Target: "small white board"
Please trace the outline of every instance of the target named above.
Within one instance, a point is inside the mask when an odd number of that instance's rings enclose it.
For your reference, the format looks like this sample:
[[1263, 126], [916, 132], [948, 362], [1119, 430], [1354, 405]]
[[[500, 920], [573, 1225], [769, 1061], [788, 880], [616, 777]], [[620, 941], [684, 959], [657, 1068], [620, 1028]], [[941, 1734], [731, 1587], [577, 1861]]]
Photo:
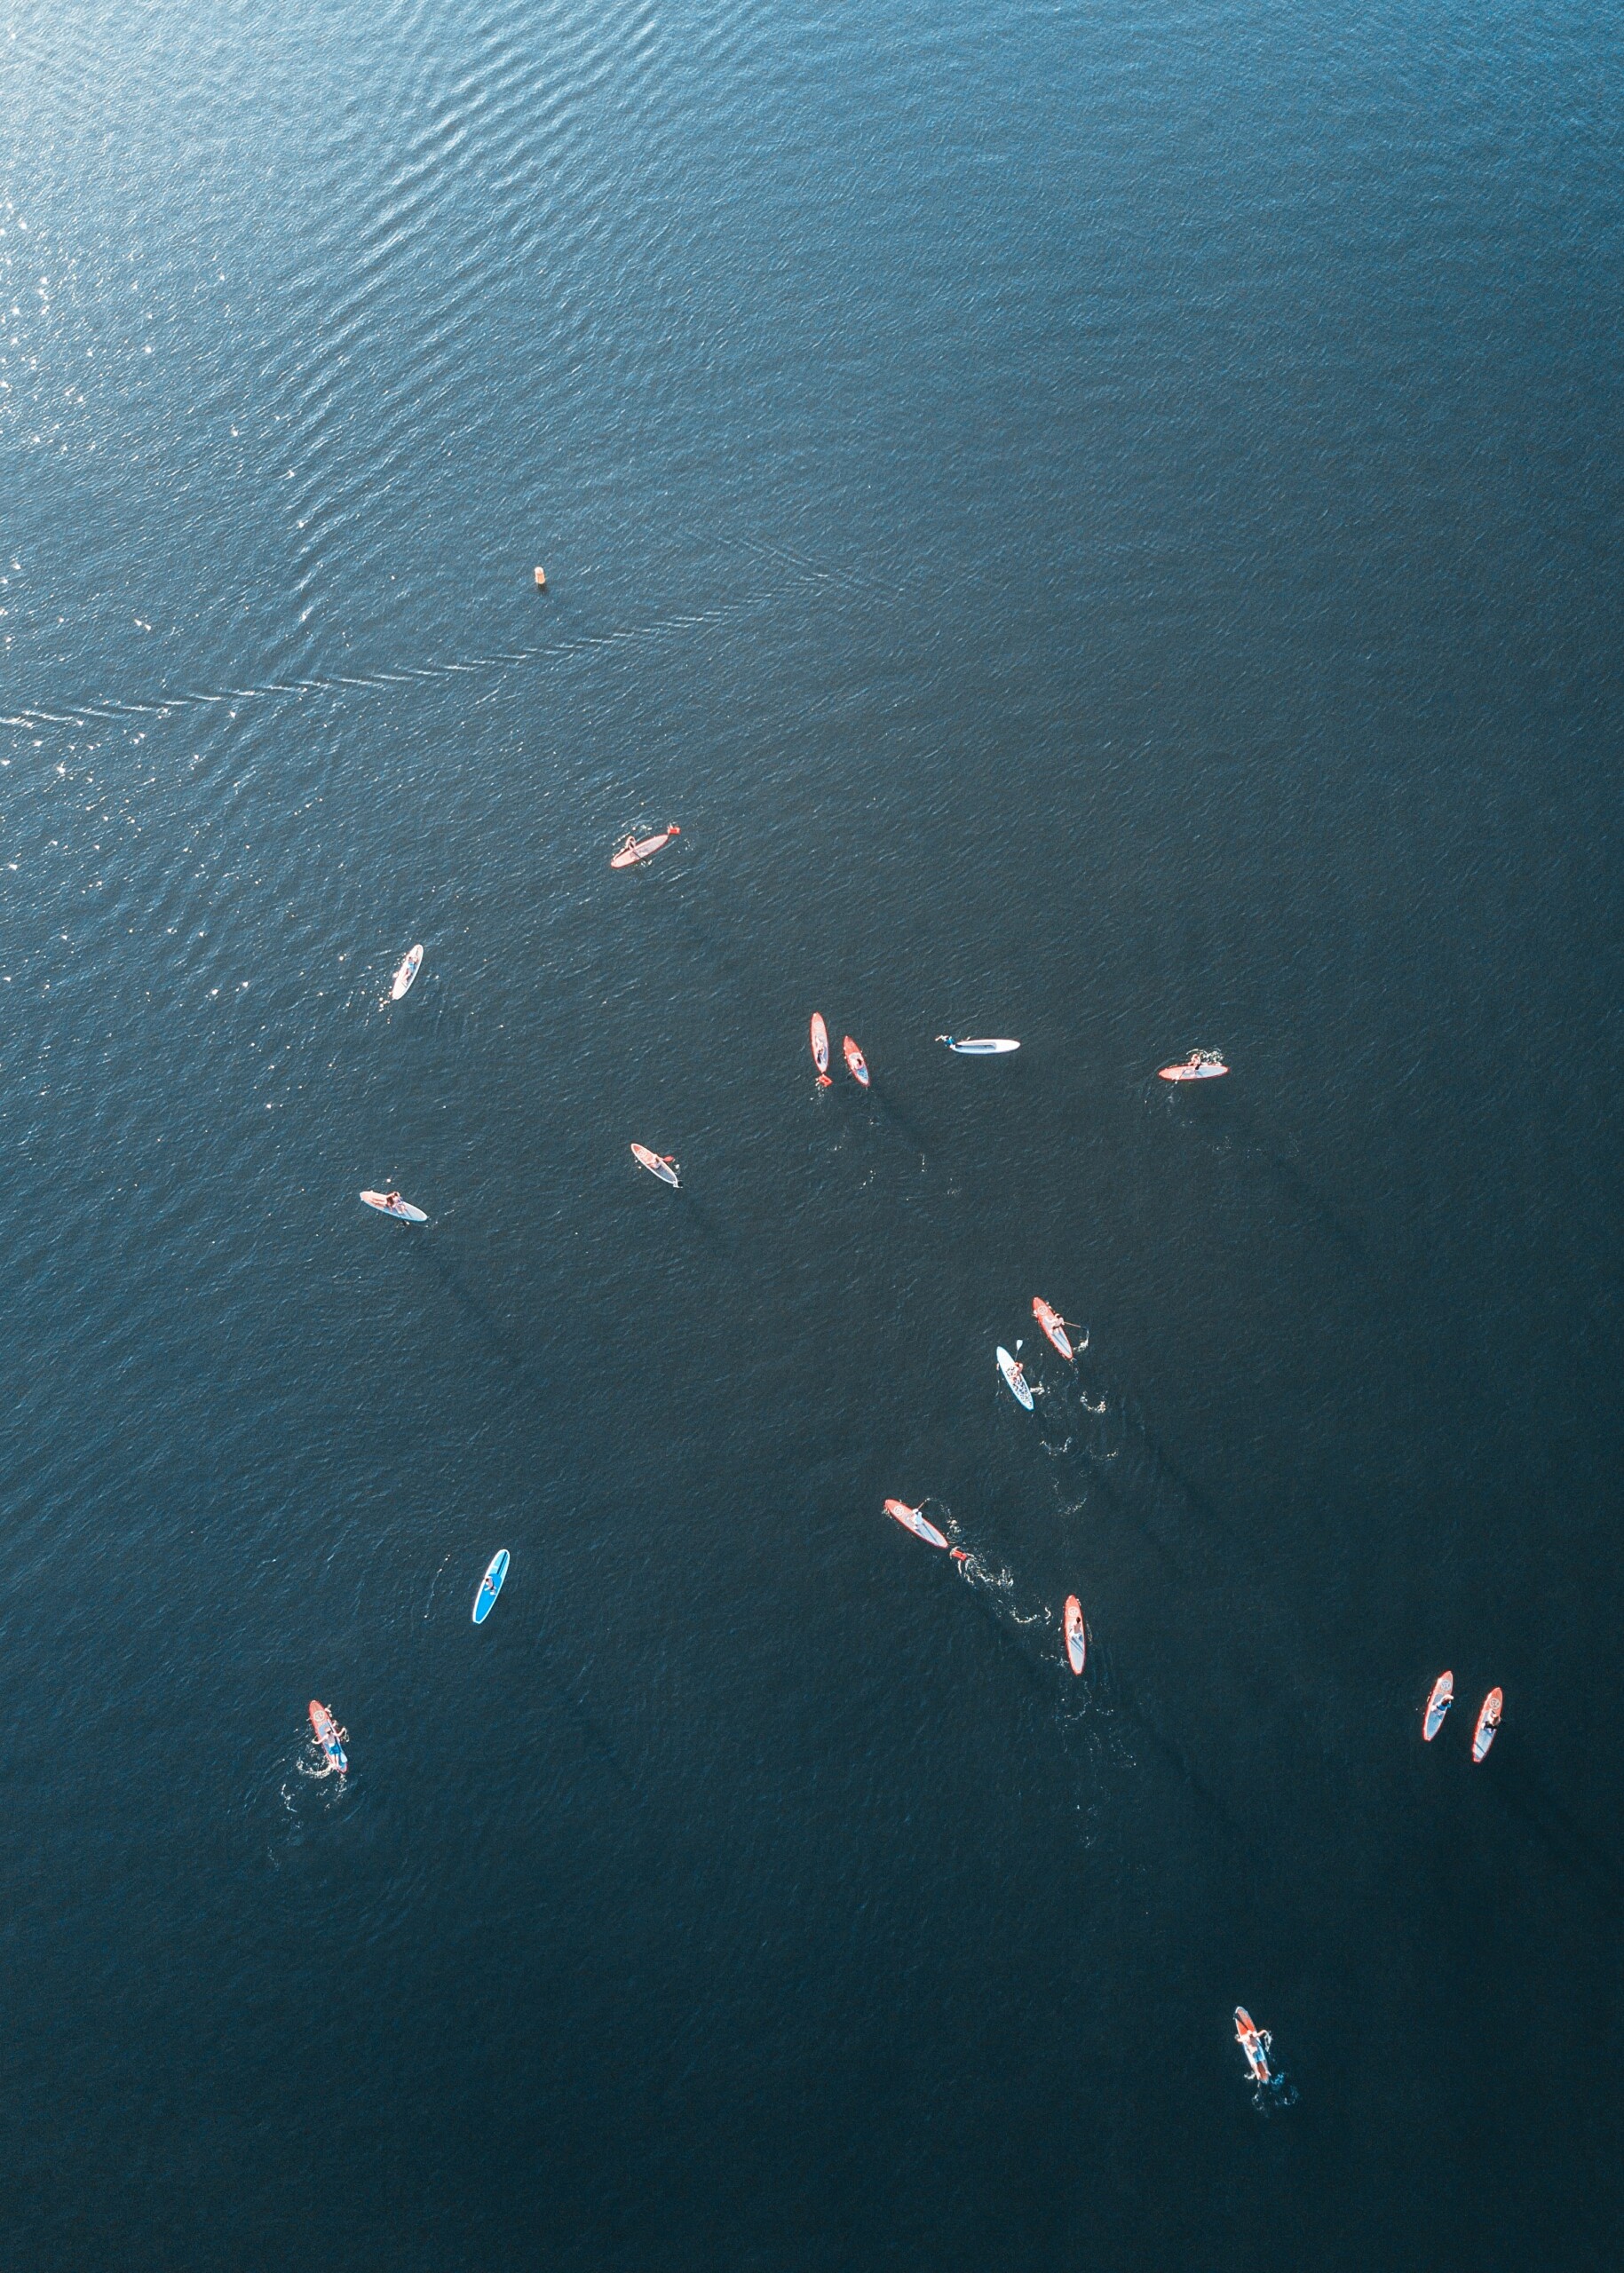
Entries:
[[998, 1368], [1011, 1393], [1027, 1412], [1034, 1411], [1033, 1393], [1026, 1381], [1020, 1366], [1012, 1354], [1000, 1344], [995, 1352]]
[[936, 1039], [957, 1054], [981, 1056], [1009, 1054], [1018, 1051], [1021, 1046], [1018, 1041], [1007, 1038], [956, 1038], [950, 1035], [939, 1035]]
[[424, 953], [423, 944], [417, 944], [413, 946], [396, 970], [392, 985], [390, 998], [391, 1002], [399, 1002], [408, 993], [421, 969]]

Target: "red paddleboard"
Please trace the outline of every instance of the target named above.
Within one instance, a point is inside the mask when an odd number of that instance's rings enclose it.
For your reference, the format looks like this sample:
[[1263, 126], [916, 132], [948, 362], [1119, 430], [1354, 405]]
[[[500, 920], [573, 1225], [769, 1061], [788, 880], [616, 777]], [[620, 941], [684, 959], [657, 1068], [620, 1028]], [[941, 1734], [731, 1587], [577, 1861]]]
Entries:
[[639, 839], [629, 835], [612, 855], [610, 865], [612, 868], [620, 869], [640, 864], [649, 859], [682, 832], [677, 824], [671, 824], [664, 831]]
[[1258, 2029], [1245, 2008], [1237, 2007], [1234, 2015], [1236, 2038], [1245, 2055], [1252, 2080], [1261, 2086], [1269, 2084], [1271, 2079], [1267, 2056], [1271, 2040], [1267, 2033]]
[[847, 1034], [843, 1041], [843, 1052], [849, 1073], [859, 1083], [866, 1088], [870, 1085], [870, 1074], [861, 1049], [852, 1038]]
[[1186, 1061], [1159, 1069], [1159, 1078], [1170, 1082], [1184, 1082], [1212, 1079], [1227, 1074], [1230, 1070], [1218, 1052], [1195, 1050]]
[[1073, 1361], [1073, 1350], [1065, 1329], [1065, 1322], [1052, 1306], [1041, 1298], [1034, 1298], [1032, 1306], [1034, 1316], [1050, 1342], [1066, 1360]]
[[820, 1088], [831, 1085], [828, 1073], [829, 1052], [828, 1030], [821, 1014], [813, 1012], [810, 1026], [810, 1046], [818, 1074]]
[[1501, 1720], [1503, 1696], [1501, 1688], [1496, 1687], [1489, 1692], [1481, 1707], [1475, 1730], [1472, 1749], [1472, 1759], [1475, 1763], [1481, 1762], [1490, 1749]]
[[339, 1730], [329, 1708], [318, 1700], [312, 1699], [308, 1707], [309, 1717], [317, 1741], [334, 1770], [340, 1774], [347, 1772], [347, 1759], [344, 1750], [342, 1739], [345, 1732]]
[[947, 1548], [948, 1541], [945, 1535], [924, 1517], [920, 1509], [910, 1507], [896, 1499], [886, 1499], [883, 1510], [905, 1528], [927, 1543], [942, 1549]]
[[1453, 1673], [1446, 1671], [1438, 1678], [1430, 1695], [1423, 1715], [1423, 1741], [1430, 1742], [1436, 1736], [1454, 1700]]
[[1064, 1612], [1064, 1627], [1066, 1652], [1071, 1672], [1075, 1675], [1081, 1676], [1086, 1666], [1086, 1629], [1080, 1601], [1075, 1596], [1067, 1596]]

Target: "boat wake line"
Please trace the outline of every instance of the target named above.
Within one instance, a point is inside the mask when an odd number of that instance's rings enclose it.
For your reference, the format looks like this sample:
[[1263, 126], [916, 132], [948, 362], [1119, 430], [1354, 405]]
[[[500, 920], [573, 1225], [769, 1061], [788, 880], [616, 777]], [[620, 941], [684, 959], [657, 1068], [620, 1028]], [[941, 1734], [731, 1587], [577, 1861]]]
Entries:
[[520, 648], [358, 672], [291, 677], [220, 689], [193, 689], [134, 697], [99, 696], [71, 703], [30, 706], [0, 716], [0, 725], [22, 729], [70, 727], [185, 715], [259, 702], [300, 701], [320, 696], [383, 693], [471, 677], [489, 678], [604, 653], [631, 643], [658, 642], [737, 622], [780, 595], [757, 594], [709, 609], [676, 613], [601, 632], [582, 634]]

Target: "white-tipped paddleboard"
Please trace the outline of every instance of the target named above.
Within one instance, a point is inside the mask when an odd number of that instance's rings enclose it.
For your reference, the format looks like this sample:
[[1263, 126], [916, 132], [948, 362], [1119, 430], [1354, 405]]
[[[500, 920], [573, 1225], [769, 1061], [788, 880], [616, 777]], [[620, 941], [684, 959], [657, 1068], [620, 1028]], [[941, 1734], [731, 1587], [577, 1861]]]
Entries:
[[948, 1548], [948, 1541], [946, 1536], [923, 1516], [921, 1509], [910, 1507], [896, 1499], [887, 1499], [884, 1502], [884, 1511], [900, 1525], [925, 1542], [943, 1550]]
[[398, 1002], [408, 993], [421, 969], [425, 951], [422, 944], [413, 946], [396, 970], [392, 984], [390, 1000]]
[[650, 859], [682, 832], [677, 825], [672, 823], [665, 830], [639, 839], [630, 834], [611, 856], [611, 868], [622, 869], [638, 865]]
[[1436, 1737], [1454, 1701], [1453, 1673], [1446, 1671], [1437, 1679], [1428, 1700], [1423, 1715], [1423, 1741], [1430, 1742]]
[[384, 1192], [362, 1189], [358, 1197], [370, 1208], [402, 1221], [414, 1224], [425, 1224], [428, 1219], [425, 1212], [409, 1203]]
[[1503, 1703], [1503, 1691], [1497, 1686], [1489, 1692], [1481, 1707], [1474, 1732], [1471, 1756], [1474, 1763], [1481, 1763], [1493, 1742], [1501, 1720]]
[[1081, 1676], [1085, 1669], [1087, 1645], [1086, 1628], [1079, 1598], [1071, 1595], [1066, 1600], [1064, 1611], [1064, 1632], [1067, 1660], [1073, 1675]]
[[998, 1368], [1016, 1400], [1028, 1412], [1034, 1411], [1033, 1393], [1024, 1376], [1021, 1366], [1010, 1352], [1000, 1344], [995, 1353]]
[[676, 1160], [657, 1154], [645, 1145], [633, 1142], [630, 1147], [638, 1162], [660, 1180], [674, 1189], [681, 1189]]
[[1007, 1038], [958, 1038], [944, 1034], [935, 1038], [957, 1054], [985, 1056], [1009, 1054], [1018, 1051], [1021, 1046], [1018, 1041]]
[[476, 1626], [484, 1623], [502, 1588], [510, 1565], [509, 1550], [503, 1548], [493, 1557], [482, 1579], [472, 1610], [472, 1621]]

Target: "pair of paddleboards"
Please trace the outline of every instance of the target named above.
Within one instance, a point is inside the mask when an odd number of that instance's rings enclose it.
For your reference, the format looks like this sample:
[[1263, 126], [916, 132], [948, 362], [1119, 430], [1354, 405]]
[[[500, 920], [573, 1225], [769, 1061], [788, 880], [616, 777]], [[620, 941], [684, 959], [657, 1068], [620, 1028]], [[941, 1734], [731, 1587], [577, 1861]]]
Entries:
[[[949, 1550], [949, 1540], [943, 1532], [924, 1515], [923, 1504], [916, 1508], [892, 1497], [883, 1501], [883, 1512], [926, 1544], [941, 1550]], [[1063, 1624], [1066, 1659], [1073, 1675], [1081, 1676], [1085, 1669], [1087, 1656], [1086, 1627], [1079, 1597], [1069, 1596], [1064, 1607]], [[963, 1550], [952, 1550], [959, 1559], [963, 1559]]]
[[[828, 1032], [821, 1014], [813, 1012], [810, 1024], [810, 1045], [820, 1088], [830, 1087]], [[867, 1088], [871, 1083], [871, 1075], [862, 1051], [853, 1038], [848, 1035], [843, 1038], [843, 1056], [849, 1073], [860, 1085]]]
[[673, 823], [662, 831], [639, 838], [630, 833], [612, 854], [609, 865], [614, 869], [625, 869], [644, 864], [681, 834], [679, 827]]
[[[1491, 1747], [1501, 1720], [1503, 1707], [1503, 1691], [1498, 1685], [1490, 1691], [1480, 1709], [1473, 1737], [1471, 1756], [1474, 1763], [1481, 1763]], [[1430, 1696], [1423, 1715], [1423, 1740], [1430, 1743], [1436, 1738], [1454, 1701], [1453, 1673], [1446, 1671], [1437, 1679]]]
[[429, 1221], [425, 1211], [402, 1200], [398, 1194], [363, 1190], [358, 1194], [361, 1201], [375, 1209], [404, 1222], [420, 1224]]

